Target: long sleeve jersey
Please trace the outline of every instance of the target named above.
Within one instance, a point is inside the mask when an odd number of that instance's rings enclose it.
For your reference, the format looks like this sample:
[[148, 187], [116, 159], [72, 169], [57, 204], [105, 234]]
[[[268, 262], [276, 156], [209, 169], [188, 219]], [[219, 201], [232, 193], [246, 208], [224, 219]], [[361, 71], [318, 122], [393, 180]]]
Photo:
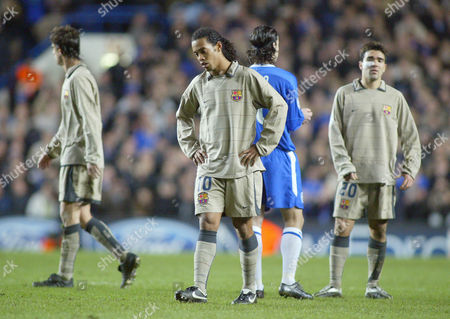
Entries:
[[[277, 145], [283, 132], [288, 108], [286, 103], [276, 90], [260, 75], [253, 70], [233, 62], [223, 76], [213, 76], [206, 71], [194, 78], [182, 96], [177, 114], [177, 133], [178, 141], [182, 150], [187, 157], [191, 158], [197, 150], [202, 149], [208, 156], [205, 163], [198, 166], [197, 174], [221, 178], [238, 178], [259, 170], [265, 170], [259, 157], [253, 166], [244, 166], [240, 163], [239, 154], [251, 146], [255, 138], [256, 113], [258, 109], [265, 108], [270, 109], [264, 121], [264, 128], [256, 147], [261, 157], [270, 154]], [[200, 114], [200, 124], [198, 139], [195, 134], [194, 114]]]
[[81, 63], [72, 67], [67, 70], [62, 88], [61, 97], [61, 121], [57, 132], [45, 149], [46, 153], [52, 158], [60, 157], [60, 165], [85, 165], [89, 163], [95, 164], [100, 167], [104, 167], [104, 161], [102, 141], [102, 125], [99, 94], [97, 84], [94, 78], [85, 65]]
[[353, 82], [338, 89], [334, 101], [329, 126], [329, 141], [334, 165], [340, 179], [350, 172], [356, 172], [359, 183], [382, 183], [394, 186], [396, 178], [396, 156], [399, 139], [404, 157], [402, 172], [406, 173], [415, 178], [420, 167], [421, 155], [421, 150], [418, 132], [408, 105], [401, 92], [388, 85], [383, 81], [378, 89], [367, 89], [362, 86], [359, 80], [355, 78]]

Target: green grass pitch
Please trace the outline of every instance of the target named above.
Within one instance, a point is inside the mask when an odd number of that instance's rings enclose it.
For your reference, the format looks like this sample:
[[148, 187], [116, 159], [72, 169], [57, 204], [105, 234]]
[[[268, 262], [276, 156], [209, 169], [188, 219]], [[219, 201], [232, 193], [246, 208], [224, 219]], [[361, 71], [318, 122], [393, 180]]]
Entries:
[[[188, 286], [192, 284], [193, 272], [193, 254], [169, 255], [143, 255], [136, 281], [129, 289], [119, 290], [121, 278], [115, 262], [102, 271], [97, 265], [106, 254], [80, 251], [77, 257], [75, 272], [75, 287], [70, 289], [52, 288], [32, 288], [32, 281], [46, 279], [49, 274], [57, 269], [59, 253], [36, 254], [30, 253], [0, 252], [0, 318], [59, 318], [84, 318], [88, 319], [113, 318], [259, 318], [439, 318], [450, 318], [450, 261], [443, 258], [426, 260], [418, 259], [401, 259], [387, 258], [382, 276], [381, 286], [394, 296], [394, 300], [369, 300], [363, 297], [367, 272], [367, 260], [362, 257], [352, 257], [347, 260], [343, 281], [343, 299], [317, 299], [305, 301], [279, 297], [277, 291], [281, 275], [281, 256], [263, 258], [263, 271], [266, 297], [254, 305], [230, 305], [231, 301], [238, 296], [241, 286], [241, 273], [238, 255], [219, 255], [215, 257], [208, 284], [208, 304], [180, 304], [174, 300], [174, 290], [179, 285]], [[314, 258], [297, 270], [297, 278], [308, 292], [316, 292], [328, 283], [328, 258]]]

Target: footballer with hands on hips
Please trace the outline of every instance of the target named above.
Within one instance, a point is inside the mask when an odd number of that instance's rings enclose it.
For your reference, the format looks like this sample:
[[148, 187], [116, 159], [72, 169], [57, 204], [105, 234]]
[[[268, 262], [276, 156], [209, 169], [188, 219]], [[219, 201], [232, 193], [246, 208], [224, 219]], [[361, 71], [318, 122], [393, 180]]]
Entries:
[[[255, 275], [258, 243], [252, 228], [252, 218], [259, 213], [262, 193], [262, 180], [261, 171], [265, 170], [259, 156], [266, 156], [276, 147], [283, 132], [287, 113], [287, 104], [279, 94], [258, 72], [238, 64], [235, 51], [231, 43], [216, 31], [209, 28], [200, 28], [193, 33], [191, 41], [193, 53], [205, 71], [194, 78], [182, 96], [177, 113], [177, 137], [182, 150], [197, 166], [197, 173], [195, 185], [195, 213], [199, 218], [200, 231], [194, 255], [194, 286], [175, 292], [175, 299], [181, 302], [207, 302], [206, 286], [209, 273], [216, 251], [216, 239], [222, 215], [230, 217], [239, 237], [239, 252], [242, 271], [243, 284], [240, 294], [232, 303], [237, 304], [256, 304], [256, 294]], [[256, 133], [256, 115], [259, 108], [269, 109], [259, 141], [253, 145]], [[194, 114], [200, 114], [199, 137], [195, 135]]]

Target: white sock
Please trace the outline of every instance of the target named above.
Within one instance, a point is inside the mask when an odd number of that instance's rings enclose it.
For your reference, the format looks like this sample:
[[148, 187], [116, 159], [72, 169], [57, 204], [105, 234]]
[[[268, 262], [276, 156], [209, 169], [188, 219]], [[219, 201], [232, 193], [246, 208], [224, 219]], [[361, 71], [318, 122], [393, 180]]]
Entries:
[[283, 267], [282, 283], [289, 285], [295, 283], [295, 275], [297, 267], [298, 260], [300, 253], [302, 245], [302, 232], [300, 229], [293, 227], [284, 227], [280, 246], [281, 250]]
[[257, 226], [253, 226], [253, 230], [256, 236], [258, 242], [257, 255], [256, 274], [255, 272], [256, 288], [258, 290], [263, 290], [264, 286], [262, 282], [262, 253], [263, 249], [262, 236], [262, 232], [261, 228]]

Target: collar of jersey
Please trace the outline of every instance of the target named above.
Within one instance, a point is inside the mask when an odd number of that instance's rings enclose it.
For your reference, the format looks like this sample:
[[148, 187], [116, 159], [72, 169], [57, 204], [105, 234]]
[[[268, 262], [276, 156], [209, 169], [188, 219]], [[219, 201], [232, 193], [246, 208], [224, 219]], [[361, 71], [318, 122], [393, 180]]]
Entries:
[[275, 65], [271, 64], [252, 64], [250, 67], [250, 68], [255, 67], [275, 67]]
[[75, 70], [84, 65], [83, 63], [79, 63], [79, 64], [73, 66], [67, 70], [66, 75], [65, 77], [68, 78], [73, 74]]
[[[224, 75], [227, 77], [232, 77], [234, 76], [239, 65], [237, 61], [233, 61], [228, 69]], [[212, 79], [214, 76], [210, 73], [207, 70], [207, 75], [208, 75], [207, 79], [208, 81]]]
[[[365, 89], [366, 89], [361, 83], [359, 78], [358, 78], [354, 80], [353, 79], [353, 83], [354, 91], [359, 91]], [[384, 92], [386, 92], [386, 85], [384, 81], [385, 80], [382, 80], [380, 86], [376, 89]]]

